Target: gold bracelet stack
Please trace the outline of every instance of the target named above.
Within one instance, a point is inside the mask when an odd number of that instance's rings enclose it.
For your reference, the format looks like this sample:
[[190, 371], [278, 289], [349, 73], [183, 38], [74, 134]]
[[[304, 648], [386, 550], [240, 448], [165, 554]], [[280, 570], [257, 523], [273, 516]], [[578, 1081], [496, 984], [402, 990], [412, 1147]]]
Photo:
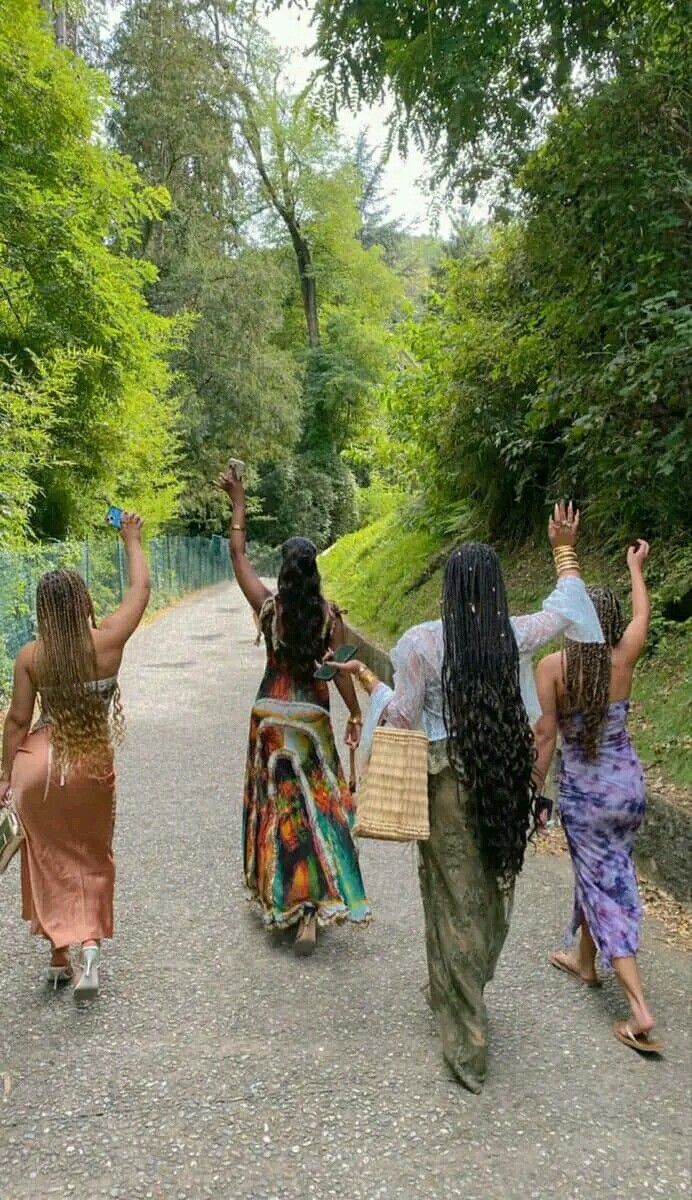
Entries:
[[577, 555], [573, 547], [565, 545], [553, 547], [553, 556], [558, 577], [572, 571], [580, 571]]
[[357, 672], [357, 678], [365, 690], [369, 693], [375, 688], [379, 682], [378, 677], [368, 668], [364, 666], [362, 669]]

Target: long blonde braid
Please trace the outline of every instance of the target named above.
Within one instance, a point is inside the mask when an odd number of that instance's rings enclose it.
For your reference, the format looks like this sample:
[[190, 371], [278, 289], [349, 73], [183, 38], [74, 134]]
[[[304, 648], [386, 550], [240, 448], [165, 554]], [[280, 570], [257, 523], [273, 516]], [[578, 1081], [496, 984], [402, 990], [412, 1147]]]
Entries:
[[580, 643], [565, 639], [564, 675], [567, 711], [582, 713], [583, 725], [577, 737], [586, 759], [597, 759], [609, 705], [612, 659], [612, 649], [623, 637], [624, 623], [620, 603], [614, 592], [607, 586], [586, 589], [596, 610], [605, 640], [604, 644]]
[[92, 600], [84, 581], [76, 571], [62, 569], [48, 572], [41, 577], [37, 590], [38, 637], [34, 662], [37, 685], [44, 709], [50, 714], [53, 751], [57, 765], [65, 772], [72, 765], [96, 775], [110, 771], [113, 744], [121, 742], [124, 731], [124, 719], [117, 687], [109, 712], [93, 683], [97, 677], [97, 660], [91, 631], [95, 624]]

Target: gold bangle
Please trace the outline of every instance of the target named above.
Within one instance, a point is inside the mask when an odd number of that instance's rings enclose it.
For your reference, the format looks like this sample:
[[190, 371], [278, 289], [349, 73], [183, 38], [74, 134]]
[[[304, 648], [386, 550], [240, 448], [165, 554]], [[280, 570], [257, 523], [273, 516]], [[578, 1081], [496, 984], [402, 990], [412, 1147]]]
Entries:
[[365, 690], [368, 691], [376, 686], [379, 681], [377, 676], [368, 667], [363, 667], [357, 674], [357, 678]]
[[348, 724], [356, 726], [361, 727], [363, 723], [361, 716], [354, 717], [349, 715], [347, 722]]
[[245, 526], [240, 524], [232, 523], [231, 526], [231, 530], [245, 532]]
[[553, 557], [556, 565], [559, 566], [567, 562], [576, 564], [578, 561], [576, 553], [572, 547], [560, 547], [553, 548]]
[[579, 563], [575, 555], [574, 557], [556, 560], [555, 565], [557, 577], [560, 577], [568, 573], [575, 572], [580, 573]]

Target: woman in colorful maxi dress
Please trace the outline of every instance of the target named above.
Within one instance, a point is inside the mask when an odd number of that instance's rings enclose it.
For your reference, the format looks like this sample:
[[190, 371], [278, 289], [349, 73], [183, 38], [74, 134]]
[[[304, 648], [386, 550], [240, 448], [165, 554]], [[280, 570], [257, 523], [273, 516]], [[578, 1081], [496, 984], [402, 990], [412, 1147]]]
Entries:
[[363, 733], [363, 750], [367, 752], [374, 726], [381, 720], [393, 726], [424, 729], [429, 740], [430, 839], [419, 843], [419, 873], [424, 912], [431, 1006], [437, 1020], [444, 1057], [458, 1081], [471, 1092], [480, 1093], [486, 1076], [488, 1023], [483, 990], [491, 980], [509, 928], [515, 879], [521, 870], [536, 797], [533, 775], [535, 756], [531, 725], [538, 715], [531, 659], [532, 653], [565, 631], [588, 642], [601, 636], [595, 611], [587, 596], [572, 550], [569, 565], [558, 561], [559, 554], [575, 543], [580, 517], [569, 508], [557, 505], [548, 530], [560, 578], [539, 613], [510, 618], [500, 562], [491, 546], [464, 542], [451, 554], [445, 569], [441, 618], [409, 629], [393, 650], [394, 688], [389, 688], [357, 660], [340, 668], [342, 673], [353, 673], [372, 698]]
[[[362, 924], [371, 917], [352, 835], [355, 807], [337, 752], [330, 718], [328, 683], [314, 679], [316, 668], [328, 649], [343, 643], [343, 624], [337, 610], [322, 598], [315, 546], [306, 538], [292, 538], [283, 545], [277, 596], [273, 596], [259, 578], [245, 552], [245, 497], [242, 483], [230, 471], [219, 480], [234, 504], [229, 540], [235, 578], [258, 617], [267, 650], [267, 663], [251, 716], [244, 798], [243, 827], [244, 876], [251, 898], [258, 904], [267, 928], [281, 929], [296, 926], [295, 952], [303, 957], [315, 951], [317, 927], [347, 920]], [[355, 749], [359, 741], [361, 721], [359, 704], [351, 680], [337, 682], [350, 713], [346, 733], [346, 743]]]
[[627, 559], [632, 581], [632, 619], [625, 629], [619, 602], [609, 587], [589, 589], [605, 638], [605, 645], [577, 645], [567, 640], [565, 651], [543, 659], [537, 671], [538, 692], [543, 714], [537, 725], [538, 769], [545, 778], [553, 752], [558, 728], [562, 735], [562, 763], [559, 788], [560, 810], [573, 865], [575, 886], [572, 918], [567, 936], [568, 949], [552, 952], [551, 964], [592, 988], [599, 983], [595, 967], [597, 952], [604, 967], [613, 967], [630, 1005], [631, 1017], [614, 1025], [614, 1034], [623, 1044], [642, 1052], [660, 1052], [663, 1045], [650, 1037], [655, 1022], [645, 998], [637, 958], [640, 937], [641, 907], [633, 858], [634, 842], [645, 813], [645, 780], [627, 731], [627, 720], [634, 669], [646, 643], [651, 609], [642, 569], [650, 549], [644, 540], [628, 550]]
[[[119, 607], [97, 626], [91, 597], [81, 576], [73, 570], [54, 570], [41, 577], [37, 590], [38, 638], [21, 649], [15, 663], [13, 694], [4, 727], [0, 804], [11, 797], [26, 835], [21, 847], [22, 914], [34, 934], [50, 941], [52, 952], [48, 978], [54, 988], [73, 979], [70, 946], [81, 945], [82, 963], [74, 994], [76, 1000], [94, 999], [99, 990], [100, 941], [112, 937], [115, 870], [112, 848], [115, 802], [113, 747], [124, 732], [118, 685], [118, 672], [126, 642], [140, 623], [149, 598], [149, 575], [141, 544], [141, 520], [126, 513], [121, 531], [128, 565], [129, 586]], [[40, 699], [40, 717], [32, 729], [36, 697]]]

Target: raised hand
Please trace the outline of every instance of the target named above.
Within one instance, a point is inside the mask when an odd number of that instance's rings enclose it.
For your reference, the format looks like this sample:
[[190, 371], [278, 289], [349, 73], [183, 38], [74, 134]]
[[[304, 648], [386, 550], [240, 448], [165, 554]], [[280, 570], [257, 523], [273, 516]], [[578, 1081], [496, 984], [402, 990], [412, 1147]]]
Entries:
[[141, 542], [143, 523], [142, 518], [137, 514], [127, 512], [123, 514], [120, 531], [120, 535], [122, 539], [126, 544], [130, 542]]
[[580, 522], [580, 510], [575, 509], [571, 500], [566, 507], [564, 501], [556, 503], [548, 524], [548, 536], [551, 547], [564, 546], [574, 546], [577, 539]]
[[238, 479], [232, 470], [228, 468], [217, 477], [217, 486], [222, 490], [226, 492], [234, 505], [239, 502], [243, 501], [245, 497], [244, 483]]
[[636, 543], [629, 546], [627, 553], [627, 564], [629, 569], [637, 568], [642, 569], [644, 563], [648, 557], [650, 552], [650, 546], [648, 542], [642, 539], [638, 539]]

